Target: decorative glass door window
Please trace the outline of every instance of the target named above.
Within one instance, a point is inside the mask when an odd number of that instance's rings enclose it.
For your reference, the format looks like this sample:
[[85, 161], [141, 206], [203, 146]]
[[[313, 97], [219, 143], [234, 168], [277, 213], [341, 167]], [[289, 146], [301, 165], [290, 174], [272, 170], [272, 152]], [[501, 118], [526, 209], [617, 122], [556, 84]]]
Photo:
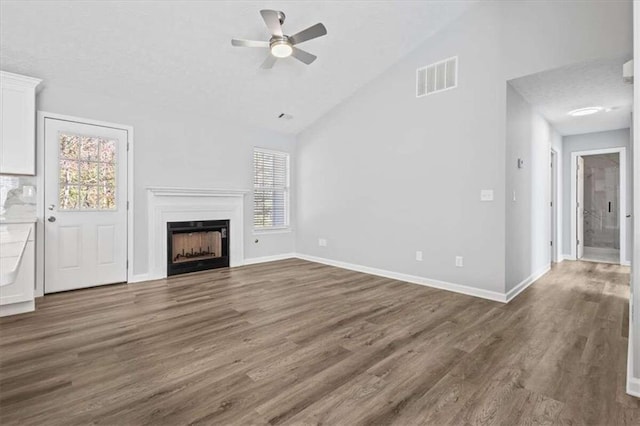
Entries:
[[59, 210], [117, 210], [116, 178], [117, 166], [116, 162], [117, 146], [117, 141], [103, 138], [64, 133], [60, 133], [58, 138], [59, 144]]

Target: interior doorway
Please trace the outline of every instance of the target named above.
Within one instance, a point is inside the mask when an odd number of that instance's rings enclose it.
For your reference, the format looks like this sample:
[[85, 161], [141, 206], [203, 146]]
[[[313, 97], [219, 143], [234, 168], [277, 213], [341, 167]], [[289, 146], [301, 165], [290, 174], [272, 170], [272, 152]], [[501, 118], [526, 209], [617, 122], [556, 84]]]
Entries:
[[572, 153], [572, 165], [574, 180], [572, 187], [572, 197], [574, 210], [572, 231], [575, 243], [574, 254], [577, 260], [612, 263], [621, 264], [625, 256], [626, 236], [624, 216], [626, 209], [625, 155], [624, 148], [618, 148], [607, 150], [576, 152]]

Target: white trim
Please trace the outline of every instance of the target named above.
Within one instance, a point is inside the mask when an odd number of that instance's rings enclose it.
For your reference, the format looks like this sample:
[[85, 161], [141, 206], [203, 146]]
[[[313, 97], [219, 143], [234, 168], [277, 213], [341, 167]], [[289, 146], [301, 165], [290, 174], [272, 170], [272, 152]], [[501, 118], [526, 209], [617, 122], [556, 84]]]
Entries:
[[627, 193], [626, 195], [627, 179], [626, 148], [622, 147], [611, 148], [592, 150], [571, 152], [571, 172], [570, 176], [571, 188], [570, 198], [571, 204], [570, 216], [571, 220], [570, 232], [571, 232], [570, 244], [571, 256], [572, 260], [577, 260], [576, 244], [577, 238], [576, 229], [577, 217], [576, 219], [577, 209], [576, 193], [577, 189], [576, 177], [577, 169], [576, 162], [578, 156], [587, 156], [614, 153], [619, 153], [620, 168], [619, 172], [620, 174], [619, 197], [620, 201], [619, 212], [620, 254], [620, 265], [626, 260], [627, 237], [626, 232]]
[[[406, 274], [339, 261], [298, 253], [286, 253], [275, 255], [244, 259], [243, 264], [245, 266], [289, 259], [295, 258], [349, 270], [425, 286], [490, 300], [502, 303], [508, 303], [528, 287], [539, 279], [550, 270], [550, 266], [548, 265], [521, 282], [513, 289], [506, 293], [501, 293], [493, 291], [475, 288], [463, 285]], [[164, 277], [152, 277], [148, 274], [135, 275], [131, 283], [145, 281]]]
[[292, 232], [292, 228], [288, 226], [284, 227], [262, 228], [254, 228], [252, 233], [254, 234], [252, 235], [262, 235], [279, 234], [290, 233]]
[[166, 187], [148, 187], [147, 190], [157, 197], [239, 197], [241, 198], [251, 191], [248, 190], [236, 189], [199, 188]]
[[626, 393], [635, 397], [640, 398], [640, 379], [628, 376], [627, 379]]
[[551, 269], [550, 265], [547, 265], [523, 280], [511, 290], [507, 292], [506, 297], [507, 302], [512, 300], [523, 291], [547, 273]]
[[0, 76], [5, 83], [17, 84], [30, 87], [32, 89], [37, 89], [43, 80], [37, 78], [26, 76], [5, 71], [0, 71]]
[[129, 284], [141, 282], [149, 281], [149, 274], [143, 273], [145, 274], [136, 274], [130, 277], [127, 283]]
[[37, 111], [36, 182], [37, 188], [40, 194], [36, 210], [38, 218], [36, 232], [36, 280], [35, 297], [40, 297], [44, 295], [44, 257], [45, 253], [44, 230], [45, 202], [44, 180], [45, 176], [44, 156], [45, 148], [45, 120], [50, 119], [111, 128], [127, 131], [127, 201], [129, 208], [127, 216], [127, 280], [133, 276], [134, 256], [134, 159], [133, 155], [134, 149], [134, 131], [132, 126], [60, 114], [43, 111]]
[[[633, 376], [634, 349], [633, 340], [634, 332], [633, 315], [629, 315], [628, 345], [627, 364], [627, 370], [626, 393], [633, 396], [640, 398], [640, 379]], [[629, 301], [629, 312], [633, 314], [633, 298], [631, 297]]]
[[0, 306], [0, 317], [15, 315], [25, 313], [31, 312], [35, 310], [35, 301], [33, 300], [22, 302], [9, 304]]
[[559, 155], [557, 150], [551, 147], [549, 161], [551, 170], [550, 183], [550, 200], [552, 204], [550, 207], [552, 220], [550, 224], [552, 238], [551, 257], [550, 261], [556, 263], [560, 262], [560, 243], [561, 237], [558, 232], [560, 227], [559, 224], [561, 219], [559, 216], [560, 208], [559, 210], [558, 184], [560, 181], [558, 174]]
[[482, 298], [503, 303], [507, 302], [506, 294], [493, 291], [475, 288], [464, 285], [400, 273], [375, 268], [344, 262], [297, 253], [296, 257], [300, 259], [364, 273], [430, 287]]
[[250, 265], [282, 260], [289, 259], [297, 257], [295, 253], [285, 253], [287, 254], [282, 254], [267, 256], [251, 258], [245, 258], [244, 265]]

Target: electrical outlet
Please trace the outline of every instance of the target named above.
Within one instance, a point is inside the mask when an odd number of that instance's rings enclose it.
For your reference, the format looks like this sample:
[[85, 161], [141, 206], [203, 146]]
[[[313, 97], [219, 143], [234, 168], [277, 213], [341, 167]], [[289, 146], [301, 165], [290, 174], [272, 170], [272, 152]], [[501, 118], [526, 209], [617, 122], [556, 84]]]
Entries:
[[423, 252], [421, 251], [416, 251], [416, 261], [422, 261], [423, 259]]
[[455, 261], [456, 268], [457, 267], [463, 267], [463, 257], [461, 256], [456, 256]]
[[326, 247], [327, 245], [327, 240], [324, 238], [319, 238], [318, 241], [318, 245], [321, 247]]
[[490, 189], [483, 189], [485, 190], [481, 190], [481, 195], [480, 197], [481, 201], [493, 201], [494, 199], [494, 191]]

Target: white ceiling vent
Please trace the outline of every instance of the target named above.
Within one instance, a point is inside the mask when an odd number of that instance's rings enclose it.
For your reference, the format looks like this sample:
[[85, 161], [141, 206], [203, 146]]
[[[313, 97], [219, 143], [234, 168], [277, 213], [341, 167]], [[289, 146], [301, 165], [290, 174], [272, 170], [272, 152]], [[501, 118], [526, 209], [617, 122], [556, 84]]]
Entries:
[[416, 74], [417, 78], [416, 87], [416, 96], [419, 97], [451, 89], [457, 87], [457, 57], [453, 57], [418, 69]]

